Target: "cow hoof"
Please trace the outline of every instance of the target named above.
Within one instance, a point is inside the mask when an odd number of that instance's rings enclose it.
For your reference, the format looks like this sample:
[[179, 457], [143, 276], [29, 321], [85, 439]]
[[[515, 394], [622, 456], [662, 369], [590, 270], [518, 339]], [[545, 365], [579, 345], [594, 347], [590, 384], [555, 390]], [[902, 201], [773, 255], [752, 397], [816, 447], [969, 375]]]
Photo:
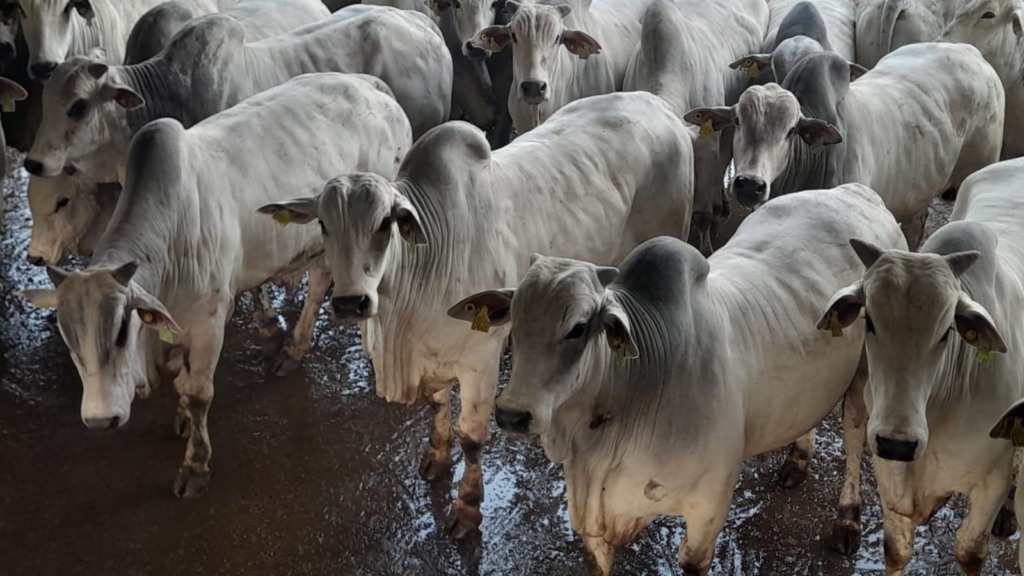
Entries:
[[208, 489], [210, 481], [210, 471], [196, 472], [187, 467], [182, 467], [179, 472], [174, 485], [174, 493], [178, 498], [189, 499], [201, 495]]
[[838, 553], [847, 556], [853, 556], [859, 549], [861, 541], [861, 527], [859, 523], [846, 520], [839, 520], [834, 524], [830, 544], [832, 549]]
[[288, 375], [298, 369], [302, 363], [301, 359], [297, 360], [293, 358], [287, 353], [281, 353], [276, 359], [273, 364], [272, 370], [275, 375], [280, 376]]
[[451, 536], [457, 540], [466, 540], [478, 533], [479, 527], [482, 521], [482, 515], [479, 508], [469, 507], [457, 499], [453, 506], [452, 513], [447, 522], [447, 528]]
[[992, 535], [1001, 539], [1008, 539], [1016, 533], [1018, 528], [1017, 521], [1013, 510], [1003, 507], [999, 512], [991, 530]]
[[191, 430], [190, 421], [188, 417], [179, 412], [175, 416], [174, 428], [176, 436], [177, 436], [181, 439], [189, 439]]
[[429, 452], [424, 455], [419, 467], [419, 473], [422, 478], [429, 482], [434, 482], [444, 478], [450, 475], [452, 471], [453, 463], [450, 459], [442, 461], [435, 460]]
[[782, 487], [789, 489], [797, 487], [806, 482], [808, 475], [805, 464], [803, 467], [793, 460], [787, 459], [780, 468], [778, 476], [778, 480]]
[[287, 333], [276, 325], [267, 332], [261, 331], [260, 336], [262, 352], [265, 357], [273, 359], [284, 349], [287, 341]]

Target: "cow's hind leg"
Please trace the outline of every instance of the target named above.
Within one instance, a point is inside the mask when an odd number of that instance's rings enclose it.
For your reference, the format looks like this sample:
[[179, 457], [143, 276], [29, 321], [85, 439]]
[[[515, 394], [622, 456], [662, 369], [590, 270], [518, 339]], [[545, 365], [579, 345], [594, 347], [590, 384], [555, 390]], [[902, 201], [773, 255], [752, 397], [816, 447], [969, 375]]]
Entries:
[[294, 329], [292, 340], [279, 357], [274, 368], [275, 375], [283, 375], [289, 373], [299, 367], [304, 357], [312, 346], [315, 325], [321, 307], [331, 283], [332, 278], [326, 265], [321, 259], [309, 269], [307, 297], [303, 304], [300, 317]]
[[980, 576], [982, 567], [988, 555], [988, 537], [994, 521], [1005, 501], [1010, 479], [1009, 468], [1005, 474], [991, 473], [969, 494], [970, 508], [957, 532], [956, 545], [956, 557], [965, 576]]
[[[459, 373], [461, 411], [459, 419], [458, 436], [463, 451], [464, 463], [464, 472], [459, 484], [458, 499], [454, 502], [448, 524], [449, 529], [455, 539], [465, 539], [477, 531], [482, 520], [480, 508], [484, 495], [484, 487], [481, 462], [482, 449], [488, 439], [490, 420], [493, 410], [498, 374], [498, 361]], [[485, 359], [495, 358], [491, 355], [483, 354]]]
[[793, 488], [802, 484], [806, 481], [808, 475], [807, 470], [815, 449], [815, 429], [812, 429], [800, 437], [791, 445], [789, 455], [781, 467], [778, 475], [780, 484], [786, 488]]
[[254, 306], [254, 318], [264, 356], [270, 358], [276, 356], [284, 346], [286, 335], [280, 324], [279, 317], [270, 300], [269, 285], [264, 284], [258, 288], [250, 291]]
[[453, 438], [450, 397], [451, 391], [450, 385], [431, 396], [431, 405], [434, 413], [431, 430], [429, 444], [421, 462], [419, 470], [421, 476], [428, 481], [434, 481], [446, 474], [452, 468], [451, 450]]
[[860, 518], [861, 514], [861, 465], [866, 436], [867, 411], [864, 401], [864, 388], [867, 378], [866, 358], [862, 358], [861, 364], [844, 398], [843, 405], [843, 443], [846, 462], [845, 479], [840, 496], [837, 517], [834, 523], [830, 547], [841, 554], [852, 555], [859, 549], [862, 531]]
[[593, 571], [599, 576], [610, 576], [614, 558], [615, 548], [600, 537], [593, 537], [583, 536], [583, 541], [588, 552], [594, 563], [595, 570]]

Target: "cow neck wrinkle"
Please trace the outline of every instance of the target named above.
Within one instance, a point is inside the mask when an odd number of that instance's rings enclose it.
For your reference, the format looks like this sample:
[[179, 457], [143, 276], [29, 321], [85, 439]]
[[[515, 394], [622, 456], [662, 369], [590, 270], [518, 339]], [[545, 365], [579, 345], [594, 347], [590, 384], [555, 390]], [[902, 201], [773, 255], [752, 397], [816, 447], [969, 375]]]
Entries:
[[411, 178], [404, 177], [393, 183], [396, 190], [407, 198], [416, 210], [422, 227], [429, 242], [424, 246], [413, 246], [397, 236], [395, 249], [388, 251], [388, 258], [394, 260], [387, 263], [380, 287], [382, 292], [389, 293], [394, 299], [400, 299], [410, 306], [417, 306], [416, 298], [423, 296], [408, 290], [392, 290], [392, 286], [406, 286], [401, 276], [407, 275], [411, 285], [416, 285], [424, 279], [429, 278], [443, 285], [447, 285], [454, 257], [467, 251], [465, 246], [458, 250], [453, 244], [452, 226], [448, 222], [449, 214], [433, 195]]
[[822, 150], [814, 150], [798, 136], [790, 139], [790, 158], [785, 170], [771, 183], [771, 197], [806, 190], [833, 188], [830, 181], [834, 179], [834, 171], [830, 169], [833, 161], [831, 156], [839, 152], [837, 148], [846, 144], [840, 143], [826, 147]]
[[185, 120], [174, 112], [174, 104], [181, 96], [174, 91], [172, 85], [167, 82], [167, 71], [163, 70], [160, 59], [157, 57], [142, 63], [121, 67], [120, 70], [127, 85], [135, 90], [145, 101], [145, 105], [139, 109], [127, 112], [128, 122], [132, 135], [147, 123], [158, 118], [169, 117], [177, 119], [184, 124]]
[[[979, 366], [975, 359], [976, 350], [957, 334], [951, 334], [947, 340], [941, 365], [937, 374], [928, 399], [928, 406], [962, 405], [969, 400], [973, 386], [979, 374]], [[968, 283], [961, 279], [959, 283], [959, 289], [973, 299], [974, 295], [970, 289]]]

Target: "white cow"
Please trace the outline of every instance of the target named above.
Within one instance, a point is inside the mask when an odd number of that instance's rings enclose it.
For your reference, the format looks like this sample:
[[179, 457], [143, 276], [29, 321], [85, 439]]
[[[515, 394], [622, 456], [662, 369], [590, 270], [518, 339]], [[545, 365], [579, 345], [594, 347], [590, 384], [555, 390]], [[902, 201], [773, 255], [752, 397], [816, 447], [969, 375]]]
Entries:
[[[680, 116], [694, 107], [735, 103], [741, 93], [750, 84], [746, 78], [729, 70], [728, 65], [739, 57], [760, 49], [768, 19], [768, 10], [764, 0], [726, 0], [711, 3], [704, 0], [654, 0], [643, 15], [641, 37], [628, 66], [623, 83], [624, 91], [647, 90], [666, 100]], [[705, 132], [702, 138], [698, 128], [692, 128], [690, 133], [694, 151], [695, 195], [693, 214], [693, 230], [702, 253], [710, 254], [712, 237], [717, 217], [723, 214], [722, 182], [731, 157], [730, 149], [721, 154], [718, 134]]]
[[189, 126], [258, 93], [300, 74], [325, 71], [365, 73], [380, 77], [389, 85], [412, 121], [414, 137], [448, 118], [452, 80], [451, 58], [441, 34], [431, 20], [419, 13], [382, 7], [357, 5], [344, 8], [326, 19], [274, 37], [246, 44], [244, 26], [224, 13], [200, 17], [179, 32], [160, 55], [144, 63], [128, 66], [107, 66], [89, 57], [74, 57], [60, 66], [44, 90], [44, 116], [35, 145], [26, 157], [26, 170], [37, 175], [56, 175], [70, 163], [96, 181], [119, 180], [130, 134], [155, 118], [172, 117]]
[[536, 256], [519, 287], [490, 290], [468, 298], [449, 309], [451, 317], [469, 321], [486, 305], [493, 325], [512, 323], [513, 367], [510, 382], [497, 402], [496, 421], [507, 432], [539, 435], [549, 459], [564, 466], [570, 519], [604, 574], [610, 574], [615, 548], [626, 544], [658, 515], [685, 516], [687, 529], [678, 554], [685, 575], [707, 575], [744, 458], [788, 444], [816, 426], [844, 396], [844, 440], [848, 464], [832, 544], [845, 552], [855, 551], [860, 539], [860, 467], [866, 417], [862, 400], [866, 373], [859, 369], [864, 332], [851, 330], [841, 339], [822, 334], [813, 327], [821, 311], [813, 304], [864, 273], [855, 254], [838, 239], [860, 233], [887, 247], [906, 248], [898, 226], [878, 195], [863, 185], [849, 184], [833, 190], [807, 191], [772, 202], [746, 219], [726, 245], [709, 258], [676, 239], [658, 238], [640, 245], [617, 270], [565, 259]]
[[27, 195], [32, 219], [31, 239], [28, 248], [28, 261], [34, 265], [59, 265], [66, 255], [91, 255], [112, 217], [121, 188], [117, 183], [99, 184], [86, 181], [76, 176], [62, 174], [51, 178], [29, 176]]
[[1002, 139], [1004, 96], [1001, 81], [975, 47], [961, 44], [927, 43], [904, 46], [886, 57], [872, 70], [851, 84], [849, 63], [835, 54], [822, 52], [805, 57], [787, 76], [782, 85], [755, 86], [744, 93], [736, 107], [698, 108], [686, 114], [687, 121], [700, 126], [711, 120], [716, 130], [727, 125], [738, 125], [734, 144], [736, 172], [731, 188], [740, 203], [753, 209], [773, 195], [851, 182], [860, 182], [878, 191], [906, 231], [911, 248], [917, 246], [930, 200], [952, 187], [956, 189], [967, 175], [998, 160]]
[[504, 5], [511, 21], [506, 25], [490, 26], [479, 31], [472, 45], [488, 52], [498, 52], [511, 43], [513, 51], [513, 82], [508, 98], [509, 109], [516, 131], [522, 134], [536, 127], [560, 108], [577, 99], [621, 90], [626, 69], [641, 32], [640, 20], [650, 0], [556, 0], [529, 3], [507, 0]]
[[1024, 203], [1024, 159], [995, 164], [965, 179], [949, 223], [931, 236], [918, 253], [886, 249], [854, 236], [852, 242], [867, 270], [862, 278], [834, 294], [819, 325], [823, 330], [840, 330], [865, 317], [867, 363], [871, 375], [865, 396], [869, 412], [868, 439], [873, 452], [884, 517], [886, 574], [901, 574], [912, 553], [915, 527], [926, 523], [954, 492], [968, 495], [971, 508], [957, 532], [956, 556], [966, 576], [980, 576], [988, 552], [988, 534], [1010, 488], [1013, 451], [1009, 444], [991, 439], [988, 430], [1007, 406], [1024, 396], [1024, 326], [1019, 319], [1024, 308], [1024, 229], [1019, 212]]
[[[20, 0], [23, 15], [21, 24], [29, 50], [29, 73], [35, 80], [46, 81], [59, 64], [71, 56], [85, 54], [94, 48], [105, 48], [112, 63], [122, 63], [129, 34], [137, 20], [147, 11], [166, 0]], [[231, 6], [239, 0], [181, 0], [198, 14], [214, 12]]]
[[[514, 284], [527, 268], [530, 254], [538, 250], [614, 264], [639, 243], [660, 233], [686, 237], [692, 201], [692, 155], [684, 124], [661, 99], [647, 93], [631, 92], [589, 98], [567, 105], [543, 125], [492, 154], [482, 131], [462, 122], [449, 122], [430, 131], [413, 146], [395, 181], [359, 173], [333, 180], [319, 196], [270, 205], [264, 211], [305, 223], [318, 218], [325, 237], [326, 258], [334, 280], [332, 305], [337, 317], [360, 320], [364, 347], [373, 362], [377, 393], [388, 401], [408, 403], [429, 397], [436, 411], [430, 443], [420, 473], [432, 480], [451, 464], [450, 384], [459, 380], [461, 405], [458, 432], [465, 456], [465, 469], [449, 527], [459, 539], [477, 530], [481, 520], [479, 508], [483, 495], [480, 454], [487, 438], [506, 329], [493, 330], [488, 337], [475, 337], [444, 315], [453, 300], [488, 286]], [[486, 314], [477, 325], [486, 331]]]
[[[127, 423], [133, 399], [159, 381], [172, 379], [181, 397], [179, 413], [187, 422], [188, 448], [173, 491], [179, 496], [195, 496], [207, 488], [211, 448], [206, 423], [225, 326], [238, 293], [322, 266], [323, 241], [315, 230], [295, 227], [275, 233], [273, 223], [255, 210], [288, 189], [297, 194], [316, 192], [335, 174], [367, 169], [391, 177], [412, 141], [407, 118], [379, 79], [361, 75], [319, 74], [301, 76], [249, 99], [187, 130], [171, 118], [152, 122], [135, 136], [129, 153], [127, 182], [112, 219], [87, 269], [78, 273], [49, 268], [56, 290], [28, 290], [25, 295], [38, 305], [56, 307], [59, 328], [83, 381], [82, 421], [90, 428], [113, 428]], [[320, 301], [328, 288], [329, 276], [311, 274], [310, 299]], [[299, 322], [312, 331], [316, 309], [305, 315]], [[238, 145], [264, 141], [265, 146]]]
[[859, 0], [856, 7], [856, 62], [868, 68], [872, 68], [886, 55], [902, 46], [916, 43], [933, 41], [938, 37], [953, 14], [957, 0]]
[[944, 41], [969, 43], [977, 47], [996, 71], [1002, 80], [1006, 96], [1006, 128], [1004, 134], [1002, 158], [1024, 157], [1024, 85], [1021, 80], [1024, 75], [1024, 51], [1021, 47], [1024, 36], [1024, 3], [1020, 0], [975, 0], [958, 3], [955, 14], [940, 38]]

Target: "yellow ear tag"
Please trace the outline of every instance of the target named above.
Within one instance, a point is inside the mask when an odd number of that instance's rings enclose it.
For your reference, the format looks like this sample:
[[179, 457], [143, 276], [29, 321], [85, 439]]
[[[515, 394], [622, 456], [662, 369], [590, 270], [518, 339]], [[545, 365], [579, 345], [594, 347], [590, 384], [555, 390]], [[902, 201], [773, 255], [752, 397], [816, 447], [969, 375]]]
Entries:
[[430, 8], [432, 12], [436, 17], [441, 18], [442, 14], [438, 4], [437, 0], [424, 0], [424, 4]]
[[487, 33], [481, 33], [479, 36], [480, 41], [486, 44], [489, 51], [493, 53], [497, 53], [501, 51], [502, 47]]
[[160, 341], [170, 345], [174, 343], [173, 333], [165, 324], [159, 328], [159, 337]]
[[967, 342], [973, 342], [977, 339], [977, 335], [976, 331], [972, 330], [968, 330], [964, 333], [964, 337]]
[[293, 219], [292, 214], [290, 210], [285, 209], [273, 213], [272, 217], [279, 226], [284, 227], [288, 225]]
[[15, 111], [16, 106], [15, 101], [11, 98], [4, 98], [0, 103], [0, 110], [5, 113], [11, 113]]
[[150, 312], [143, 312], [141, 316], [142, 321], [147, 324], [151, 324], [155, 321], [154, 315]]
[[485, 304], [474, 317], [471, 326], [471, 330], [487, 333], [491, 327], [491, 323], [489, 317], [488, 308]]
[[746, 68], [746, 72], [749, 77], [753, 78], [759, 76], [760, 72], [760, 69], [756, 61], [752, 61], [750, 65]]
[[828, 325], [831, 332], [832, 337], [842, 337], [842, 328], [839, 321], [838, 315], [838, 311], [832, 310], [829, 314], [829, 323]]
[[1013, 424], [1010, 436], [1011, 443], [1013, 447], [1018, 448], [1024, 447], [1024, 424], [1019, 416], [1013, 419]]
[[582, 60], [586, 60], [590, 57], [591, 53], [586, 47], [581, 47], [577, 55]]
[[992, 363], [991, 351], [982, 349], [977, 349], [975, 355], [975, 359], [978, 364], [983, 367], [987, 367]]
[[699, 138], [705, 140], [711, 139], [714, 133], [713, 124], [712, 120], [708, 119], [701, 127], [699, 131]]
[[615, 366], [620, 369], [625, 363], [625, 359], [624, 344], [621, 338], [617, 337], [610, 343], [614, 350]]

